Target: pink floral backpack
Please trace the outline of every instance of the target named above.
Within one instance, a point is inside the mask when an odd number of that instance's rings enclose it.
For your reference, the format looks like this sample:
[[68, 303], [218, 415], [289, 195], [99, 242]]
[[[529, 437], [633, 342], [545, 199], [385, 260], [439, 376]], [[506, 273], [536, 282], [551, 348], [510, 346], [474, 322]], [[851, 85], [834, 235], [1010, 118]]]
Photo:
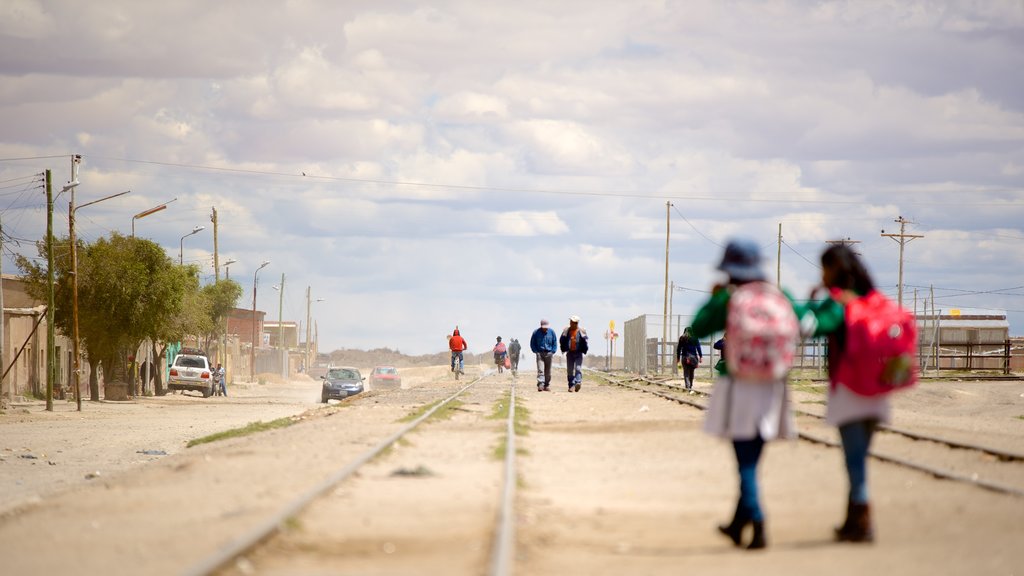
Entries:
[[730, 295], [726, 323], [728, 344], [725, 348], [725, 358], [728, 374], [740, 380], [762, 382], [773, 382], [784, 378], [792, 367], [796, 346], [800, 338], [798, 321], [791, 302], [776, 286], [767, 282], [759, 281], [741, 285]]

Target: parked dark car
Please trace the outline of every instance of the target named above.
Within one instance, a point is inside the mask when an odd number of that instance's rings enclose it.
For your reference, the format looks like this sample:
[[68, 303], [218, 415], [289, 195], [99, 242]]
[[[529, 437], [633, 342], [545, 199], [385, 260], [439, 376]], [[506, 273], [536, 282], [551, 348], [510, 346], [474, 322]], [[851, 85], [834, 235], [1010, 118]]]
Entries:
[[358, 369], [353, 367], [332, 367], [327, 369], [327, 374], [321, 377], [323, 380], [321, 402], [326, 404], [329, 399], [336, 399], [341, 400], [346, 398], [363, 392], [364, 388], [363, 384], [364, 378]]

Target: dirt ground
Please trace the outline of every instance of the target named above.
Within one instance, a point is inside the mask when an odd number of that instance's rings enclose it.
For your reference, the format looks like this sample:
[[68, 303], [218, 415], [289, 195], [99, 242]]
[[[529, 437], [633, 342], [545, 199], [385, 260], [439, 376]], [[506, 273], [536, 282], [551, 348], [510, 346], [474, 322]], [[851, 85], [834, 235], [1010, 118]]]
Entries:
[[[712, 528], [730, 515], [737, 489], [731, 446], [700, 433], [702, 412], [633, 391], [587, 381], [581, 393], [537, 393], [524, 373], [518, 397], [530, 414], [528, 434], [520, 438], [516, 572], [520, 574], [807, 574], [860, 574], [871, 571], [906, 574], [1023, 574], [1024, 498], [997, 494], [882, 463], [869, 465], [879, 541], [870, 547], [831, 543], [830, 527], [840, 520], [846, 488], [839, 451], [805, 442], [773, 443], [766, 450], [761, 472], [771, 547], [760, 554], [735, 549]], [[180, 395], [118, 403], [58, 404], [50, 414], [37, 402], [14, 406], [0, 416], [0, 557], [6, 574], [179, 574], [402, 425], [398, 420], [422, 404], [449, 394], [457, 387], [444, 367], [406, 369], [401, 390], [372, 392], [322, 408], [317, 381], [235, 385], [227, 399]], [[299, 564], [252, 561], [241, 573], [482, 574], [498, 485], [492, 453], [502, 426], [487, 416], [511, 377], [505, 374], [479, 392], [446, 428], [431, 423], [446, 441], [419, 439], [377, 460], [337, 492], [271, 550], [316, 551]], [[1024, 453], [1024, 385], [1018, 382], [926, 382], [897, 399], [894, 426]], [[301, 414], [306, 420], [289, 428], [187, 448], [188, 440], [251, 422]], [[821, 412], [820, 395], [796, 392], [796, 407]], [[393, 471], [421, 467], [435, 472], [429, 478], [393, 478]], [[457, 486], [445, 514], [435, 509], [438, 494]], [[343, 515], [339, 529], [328, 522]]]

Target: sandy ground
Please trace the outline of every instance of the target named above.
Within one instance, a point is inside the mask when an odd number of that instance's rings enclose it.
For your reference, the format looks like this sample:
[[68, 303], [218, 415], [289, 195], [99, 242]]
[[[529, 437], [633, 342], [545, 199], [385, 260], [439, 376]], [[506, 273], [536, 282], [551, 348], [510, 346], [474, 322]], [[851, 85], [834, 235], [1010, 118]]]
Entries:
[[[639, 393], [588, 381], [580, 394], [536, 392], [525, 373], [518, 397], [530, 414], [528, 434], [520, 438], [516, 573], [523, 574], [752, 574], [859, 574], [870, 571], [907, 574], [1023, 574], [1024, 498], [1001, 495], [878, 462], [869, 468], [879, 539], [873, 546], [838, 545], [830, 541], [831, 526], [841, 519], [846, 487], [839, 451], [805, 442], [773, 443], [766, 450], [761, 472], [771, 548], [760, 553], [737, 550], [712, 528], [730, 515], [737, 490], [731, 446], [700, 433], [702, 412]], [[179, 574], [401, 426], [399, 420], [419, 406], [450, 394], [458, 386], [444, 367], [404, 371], [402, 390], [374, 391], [325, 408], [318, 404], [319, 383], [310, 381], [236, 386], [228, 398], [181, 396], [141, 399], [133, 403], [86, 403], [81, 414], [69, 403], [47, 414], [39, 404], [16, 406], [0, 417], [0, 555], [9, 574]], [[503, 427], [489, 416], [511, 379], [503, 374], [478, 387], [450, 420], [435, 422], [340, 486], [242, 567], [241, 573], [295, 574], [484, 574], [501, 468], [493, 454]], [[1024, 452], [1024, 387], [1018, 382], [929, 382], [897, 398], [895, 426]], [[227, 428], [302, 413], [305, 420], [292, 427], [185, 449], [188, 440]], [[821, 411], [820, 395], [796, 393], [797, 407]], [[1018, 466], [1003, 480], [1024, 482]], [[405, 476], [400, 470], [427, 470], [428, 474]]]

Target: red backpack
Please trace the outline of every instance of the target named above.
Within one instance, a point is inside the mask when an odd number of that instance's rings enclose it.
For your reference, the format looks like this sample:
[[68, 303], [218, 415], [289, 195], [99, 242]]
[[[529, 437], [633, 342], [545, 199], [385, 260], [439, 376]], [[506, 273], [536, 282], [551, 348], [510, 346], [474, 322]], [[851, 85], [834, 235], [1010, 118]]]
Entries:
[[777, 287], [769, 283], [760, 281], [745, 284], [736, 289], [729, 298], [726, 326], [727, 343], [724, 354], [729, 375], [741, 380], [761, 382], [771, 382], [783, 379], [792, 367], [796, 346], [799, 340], [799, 326], [792, 304]]
[[[916, 358], [917, 332], [914, 316], [877, 290], [873, 290], [866, 295], [852, 300], [844, 306], [846, 334], [845, 347], [832, 381], [840, 383], [859, 395], [876, 396], [912, 386], [917, 382], [918, 370]], [[838, 294], [833, 289], [833, 298], [838, 300]]]

